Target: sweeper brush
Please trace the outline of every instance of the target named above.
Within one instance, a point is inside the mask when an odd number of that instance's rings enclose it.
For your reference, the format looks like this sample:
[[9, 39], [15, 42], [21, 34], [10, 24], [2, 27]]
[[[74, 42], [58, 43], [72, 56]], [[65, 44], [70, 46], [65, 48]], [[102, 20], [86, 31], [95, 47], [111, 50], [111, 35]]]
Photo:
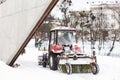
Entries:
[[71, 66], [71, 72], [69, 72], [68, 73], [67, 68], [69, 69], [66, 64], [62, 64], [58, 66], [60, 67], [58, 69], [62, 72], [70, 74], [73, 73], [91, 73], [91, 69], [90, 65], [74, 65], [76, 64], [72, 65]]
[[58, 56], [59, 61], [58, 59], [59, 63], [58, 61], [58, 69], [62, 72], [69, 74], [74, 73], [91, 73], [92, 71], [93, 74], [97, 74], [99, 71], [99, 67], [96, 61], [96, 56], [95, 55], [91, 56], [90, 56], [83, 54], [67, 54], [69, 55], [64, 55]]

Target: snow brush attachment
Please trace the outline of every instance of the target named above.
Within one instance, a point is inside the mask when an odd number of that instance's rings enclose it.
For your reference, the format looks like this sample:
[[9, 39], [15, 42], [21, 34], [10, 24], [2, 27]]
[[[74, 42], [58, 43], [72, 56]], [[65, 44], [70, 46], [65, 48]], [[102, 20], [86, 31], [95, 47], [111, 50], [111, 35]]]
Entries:
[[57, 56], [59, 61], [57, 62], [59, 62], [58, 65], [58, 69], [62, 72], [69, 74], [74, 73], [93, 73], [95, 76], [99, 71], [99, 67], [96, 60], [96, 56], [94, 55], [95, 56], [91, 56], [83, 54], [67, 54], [69, 55], [62, 54], [64, 55]]
[[[75, 73], [91, 73], [91, 69], [90, 65], [80, 65], [76, 64], [75, 66], [75, 64], [73, 65], [69, 64], [69, 66], [67, 62], [66, 64], [60, 64], [59, 67], [60, 71], [64, 73], [70, 74]], [[69, 69], [68, 70], [68, 68], [69, 68]]]
[[76, 73], [93, 73], [95, 75], [99, 73], [99, 66], [95, 63], [91, 63], [90, 65], [86, 64], [82, 65], [75, 64], [77, 65], [73, 64], [75, 65], [68, 63], [64, 64], [59, 64], [59, 68], [58, 68], [61, 72], [69, 74]]

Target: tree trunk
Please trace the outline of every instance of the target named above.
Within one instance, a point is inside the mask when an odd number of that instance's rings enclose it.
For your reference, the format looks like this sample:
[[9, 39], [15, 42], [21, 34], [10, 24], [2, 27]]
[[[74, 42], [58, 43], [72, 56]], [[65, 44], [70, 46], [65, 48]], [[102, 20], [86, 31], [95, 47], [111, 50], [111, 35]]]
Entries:
[[117, 35], [115, 30], [115, 36], [113, 41], [112, 46], [109, 51], [110, 52], [106, 55], [109, 56], [110, 56], [112, 51], [114, 48], [115, 43], [116, 39], [116, 35]]

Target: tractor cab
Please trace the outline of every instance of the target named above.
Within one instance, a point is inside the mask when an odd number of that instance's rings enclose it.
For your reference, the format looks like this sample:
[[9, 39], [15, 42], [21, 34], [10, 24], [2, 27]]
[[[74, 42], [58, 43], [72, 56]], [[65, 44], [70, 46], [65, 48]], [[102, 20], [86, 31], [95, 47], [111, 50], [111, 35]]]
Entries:
[[69, 54], [72, 50], [77, 51], [77, 49], [79, 54], [81, 52], [80, 49], [76, 43], [77, 43], [76, 36], [76, 30], [74, 28], [66, 27], [57, 27], [59, 28], [55, 28], [50, 31], [50, 36], [49, 40], [50, 38], [49, 42], [50, 40], [49, 45], [49, 53], [52, 53], [50, 52], [54, 53], [58, 53], [59, 54], [69, 51]]

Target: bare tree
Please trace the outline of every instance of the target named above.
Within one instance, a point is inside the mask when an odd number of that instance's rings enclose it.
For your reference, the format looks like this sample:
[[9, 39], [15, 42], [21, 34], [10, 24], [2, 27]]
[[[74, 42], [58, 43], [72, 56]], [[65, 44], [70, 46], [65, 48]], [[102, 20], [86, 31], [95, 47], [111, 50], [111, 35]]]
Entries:
[[115, 43], [117, 36], [117, 31], [115, 29], [114, 33], [114, 37], [113, 41], [112, 46], [109, 51], [107, 55], [108, 56], [109, 56], [114, 48]]
[[[109, 56], [114, 48], [114, 46], [117, 38], [118, 36], [120, 41], [120, 4], [115, 4], [111, 6], [107, 4], [103, 4], [106, 5], [106, 9], [107, 8], [114, 12], [114, 14], [112, 15], [114, 18], [118, 23], [118, 28], [119, 26], [118, 30], [115, 30], [114, 33], [114, 38], [112, 44], [112, 46], [109, 51], [107, 55]], [[117, 3], [117, 2], [116, 1], [116, 3]], [[112, 25], [111, 24], [111, 26], [112, 26]]]
[[100, 55], [100, 52], [103, 45], [103, 49], [104, 47], [104, 43], [106, 35], [105, 37], [104, 34], [104, 33], [107, 27], [107, 17], [106, 19], [107, 15], [104, 13], [105, 9], [101, 6], [99, 7], [96, 9], [95, 8], [96, 14], [96, 20], [95, 24], [94, 24], [97, 29], [97, 31], [98, 35], [95, 36], [99, 36], [97, 38], [99, 42], [98, 48], [99, 52]]
[[78, 25], [80, 29], [78, 30], [77, 31], [77, 35], [80, 39], [81, 37], [82, 42], [83, 50], [84, 53], [84, 49], [85, 45], [84, 44], [85, 40], [85, 36], [89, 34], [91, 36], [89, 38], [91, 42], [91, 49], [93, 49], [94, 43], [94, 39], [93, 41], [94, 37], [94, 30], [92, 29], [92, 25], [95, 19], [96, 18], [92, 12], [93, 11], [72, 11], [70, 12], [72, 19], [69, 20], [75, 20], [71, 22], [71, 26], [75, 28], [77, 28]]
[[71, 0], [64, 0], [60, 3], [59, 8], [64, 15], [64, 16], [63, 20], [64, 26], [68, 26], [68, 24], [70, 20], [69, 19], [69, 14], [68, 16], [69, 12], [69, 7], [71, 6], [72, 2]]

